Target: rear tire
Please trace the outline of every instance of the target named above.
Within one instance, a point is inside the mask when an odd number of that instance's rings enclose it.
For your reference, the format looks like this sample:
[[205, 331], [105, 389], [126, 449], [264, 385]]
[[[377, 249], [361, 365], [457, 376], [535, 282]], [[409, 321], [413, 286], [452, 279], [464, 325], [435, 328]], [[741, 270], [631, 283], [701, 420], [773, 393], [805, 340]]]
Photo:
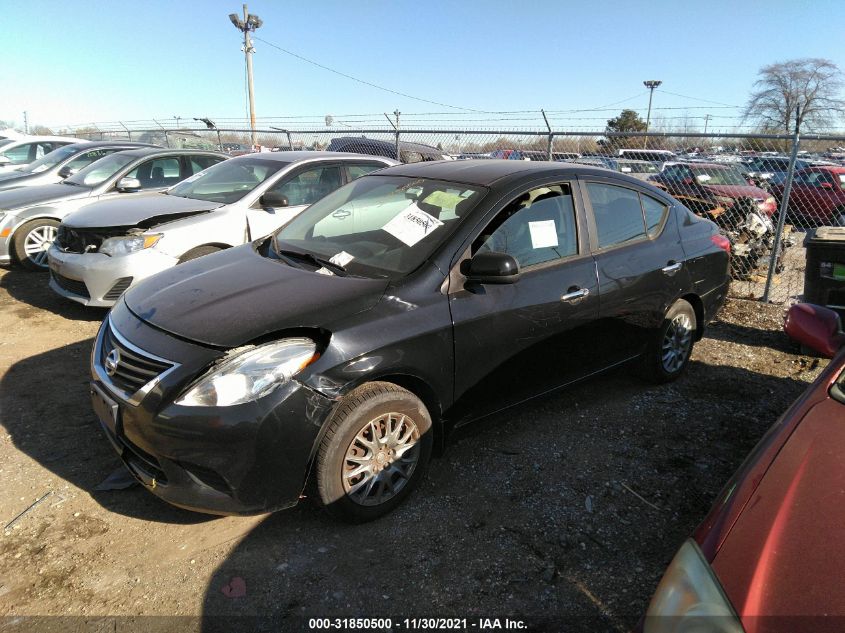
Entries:
[[373, 520], [386, 514], [402, 503], [423, 478], [432, 450], [432, 421], [426, 406], [414, 394], [394, 384], [385, 382], [371, 382], [360, 386], [345, 397], [333, 415], [320, 445], [316, 462], [316, 488], [319, 501], [332, 516], [349, 522], [358, 523]]
[[659, 329], [654, 332], [642, 362], [643, 376], [649, 381], [660, 384], [676, 380], [685, 370], [692, 354], [697, 326], [696, 313], [691, 304], [683, 299], [678, 299], [667, 312]]
[[177, 265], [207, 255], [223, 250], [219, 247], [213, 246], [201, 246], [190, 250], [187, 252], [178, 260]]
[[43, 218], [27, 222], [16, 231], [12, 240], [12, 247], [15, 258], [24, 268], [30, 271], [44, 272], [48, 270], [47, 250], [55, 239], [60, 222], [52, 219]]

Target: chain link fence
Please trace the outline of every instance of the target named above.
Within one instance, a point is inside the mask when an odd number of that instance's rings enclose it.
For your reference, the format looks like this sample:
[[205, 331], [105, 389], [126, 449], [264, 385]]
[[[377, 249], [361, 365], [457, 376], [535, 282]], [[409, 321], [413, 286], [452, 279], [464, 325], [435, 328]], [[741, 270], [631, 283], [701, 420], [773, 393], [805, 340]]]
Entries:
[[[664, 189], [696, 213], [714, 221], [732, 244], [732, 296], [785, 304], [800, 300], [804, 293], [805, 243], [820, 226], [845, 226], [845, 135], [814, 135], [810, 136], [714, 132], [706, 133], [653, 132], [620, 133], [565, 131], [547, 128], [505, 129], [421, 129], [401, 126], [387, 115], [385, 125], [354, 128], [348, 126], [304, 129], [183, 128], [133, 129], [126, 127], [67, 132], [93, 140], [126, 139], [169, 147], [218, 149], [234, 155], [256, 151], [316, 150], [352, 152], [390, 157], [407, 163], [436, 160], [493, 159], [563, 161], [597, 166], [625, 173]], [[845, 276], [845, 268], [830, 264], [823, 274]], [[845, 306], [845, 296], [835, 300]]]

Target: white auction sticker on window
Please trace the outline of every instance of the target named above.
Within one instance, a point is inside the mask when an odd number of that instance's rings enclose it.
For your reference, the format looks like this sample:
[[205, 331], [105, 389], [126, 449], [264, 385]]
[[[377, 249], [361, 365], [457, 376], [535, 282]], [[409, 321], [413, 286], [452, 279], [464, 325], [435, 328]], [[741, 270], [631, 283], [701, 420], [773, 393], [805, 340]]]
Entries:
[[330, 262], [339, 266], [343, 267], [345, 266], [354, 259], [354, 256], [344, 251], [342, 251], [332, 256], [329, 260]]
[[557, 247], [559, 244], [554, 220], [529, 222], [529, 228], [532, 244], [532, 248]]
[[442, 225], [443, 223], [421, 209], [413, 203], [381, 228], [409, 246], [413, 246]]

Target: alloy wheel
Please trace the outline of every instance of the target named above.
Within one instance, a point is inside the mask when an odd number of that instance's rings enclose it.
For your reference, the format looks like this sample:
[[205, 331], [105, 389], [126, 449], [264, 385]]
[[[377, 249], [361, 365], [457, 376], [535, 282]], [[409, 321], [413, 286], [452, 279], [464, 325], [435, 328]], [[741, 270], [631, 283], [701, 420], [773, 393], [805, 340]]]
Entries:
[[26, 236], [24, 242], [24, 251], [27, 257], [31, 262], [39, 267], [43, 268], [47, 268], [47, 252], [57, 235], [57, 230], [55, 226], [45, 225], [32, 229]]
[[663, 338], [661, 352], [661, 360], [663, 368], [666, 372], [671, 374], [676, 372], [682, 368], [690, 353], [692, 340], [692, 324], [687, 314], [679, 314], [672, 319], [667, 328]]
[[342, 477], [344, 490], [348, 498], [360, 505], [369, 506], [380, 505], [397, 495], [408, 483], [419, 461], [420, 452], [419, 447], [420, 434], [416, 424], [407, 415], [391, 412], [369, 421], [356, 435], [350, 444], [344, 457]]

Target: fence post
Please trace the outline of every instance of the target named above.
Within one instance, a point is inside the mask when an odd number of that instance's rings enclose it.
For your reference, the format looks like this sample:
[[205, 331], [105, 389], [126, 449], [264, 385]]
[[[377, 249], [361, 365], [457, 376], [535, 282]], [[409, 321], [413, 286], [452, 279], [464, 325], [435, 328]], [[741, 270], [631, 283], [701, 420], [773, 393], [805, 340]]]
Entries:
[[789, 163], [780, 206], [774, 242], [769, 263], [767, 278], [762, 299], [763, 303], [769, 303], [771, 286], [781, 248], [782, 237], [789, 203], [789, 199], [794, 176], [796, 162], [800, 144], [800, 132], [799, 128], [800, 116], [800, 106], [797, 106], [796, 113], [795, 133], [793, 137]]
[[549, 133], [547, 139], [547, 160], [552, 162], [553, 158], [553, 150], [554, 136], [553, 132], [546, 115], [544, 109], [540, 109]]
[[166, 147], [169, 148], [170, 148], [170, 143], [167, 130], [164, 131], [164, 132]]
[[396, 160], [402, 162], [400, 150], [400, 112], [397, 108], [394, 112], [396, 117], [395, 130], [395, 142]]
[[132, 133], [130, 129], [121, 121], [120, 124], [126, 131], [128, 136], [128, 139], [131, 143], [132, 139]]
[[222, 139], [220, 129], [216, 128], [215, 127], [218, 140], [218, 147], [219, 151], [223, 151]]

